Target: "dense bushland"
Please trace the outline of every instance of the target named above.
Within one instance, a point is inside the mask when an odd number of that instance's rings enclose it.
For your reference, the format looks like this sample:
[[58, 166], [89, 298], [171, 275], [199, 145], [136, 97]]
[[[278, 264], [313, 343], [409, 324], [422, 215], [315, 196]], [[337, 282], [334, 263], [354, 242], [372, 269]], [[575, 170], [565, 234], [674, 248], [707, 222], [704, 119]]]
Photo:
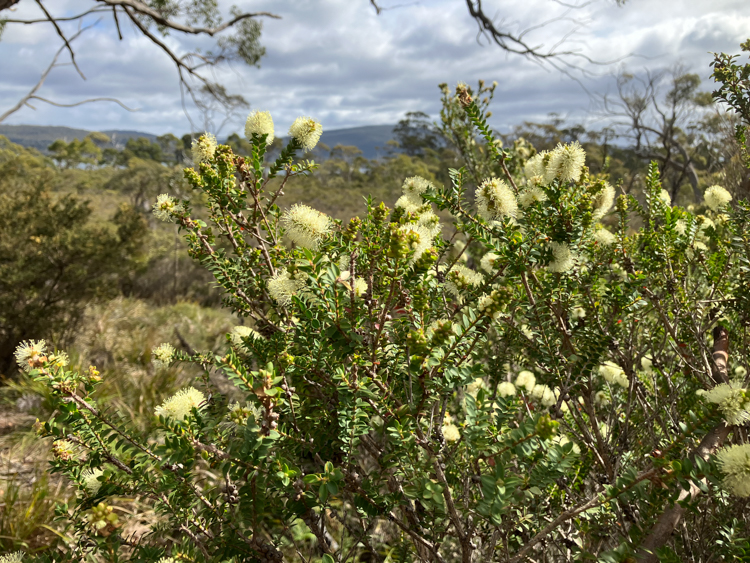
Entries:
[[[131, 298], [106, 302], [93, 277], [74, 278], [67, 307], [34, 313], [62, 323], [88, 316], [68, 338], [69, 358], [56, 332], [42, 333], [56, 345], [29, 338], [15, 352], [24, 373], [5, 393], [28, 403], [42, 397], [36, 431], [52, 446], [55, 486], [74, 485], [79, 491], [57, 507], [59, 543], [27, 526], [13, 536], [41, 560], [224, 561], [396, 561], [647, 560], [704, 561], [745, 557], [749, 537], [741, 498], [750, 493], [743, 425], [750, 416], [746, 387], [750, 207], [715, 182], [720, 171], [710, 164], [693, 166], [704, 201], [691, 201], [695, 184], [669, 164], [644, 164], [636, 148], [608, 147], [591, 137], [583, 146], [555, 125], [526, 128], [547, 137], [500, 141], [485, 124], [493, 87], [445, 89], [442, 128], [433, 135], [410, 134], [407, 121], [400, 139], [417, 147], [383, 161], [367, 162], [341, 146], [320, 166], [309, 160], [321, 127], [307, 117], [294, 122], [286, 145], [274, 145], [272, 118], [263, 112], [251, 113], [243, 142], [219, 147], [209, 134], [193, 142], [192, 166], [181, 175], [155, 150], [135, 146], [111, 168], [84, 161], [52, 167], [40, 155], [23, 155], [34, 161], [40, 208], [29, 215], [48, 219], [20, 236], [39, 237], [55, 212], [69, 208], [78, 222], [63, 227], [59, 249], [67, 271], [77, 272], [76, 259], [102, 262], [101, 278]], [[187, 242], [187, 253], [212, 275], [231, 314], [168, 301], [200, 296], [201, 278], [163, 289], [176, 253], [152, 250], [174, 234], [146, 214], [155, 198], [154, 216], [176, 223]], [[715, 63], [722, 97], [743, 117], [748, 67], [725, 55]], [[78, 192], [130, 200], [109, 223], [91, 224], [87, 207], [67, 193], [74, 184]], [[746, 161], [746, 123], [737, 122], [729, 166]], [[44, 483], [26, 491], [41, 518], [50, 516]], [[48, 279], [47, 271], [30, 269], [28, 285]], [[39, 253], [10, 262], [12, 268], [38, 259]], [[121, 253], [100, 257], [99, 243]], [[85, 243], [91, 254], [64, 254]], [[9, 238], [9, 248], [31, 248]]]

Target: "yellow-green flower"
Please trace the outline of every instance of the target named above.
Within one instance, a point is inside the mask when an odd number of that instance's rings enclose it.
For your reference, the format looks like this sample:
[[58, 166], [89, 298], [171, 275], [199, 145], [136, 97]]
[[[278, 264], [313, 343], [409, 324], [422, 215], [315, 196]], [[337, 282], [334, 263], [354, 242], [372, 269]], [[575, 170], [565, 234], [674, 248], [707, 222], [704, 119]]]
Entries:
[[323, 132], [322, 125], [314, 119], [309, 117], [298, 117], [289, 129], [290, 136], [297, 140], [305, 151], [311, 151], [317, 144]]
[[188, 387], [181, 390], [158, 406], [155, 410], [155, 415], [173, 419], [179, 421], [183, 420], [191, 413], [193, 408], [201, 409], [205, 400], [204, 394], [198, 390], [192, 387]]

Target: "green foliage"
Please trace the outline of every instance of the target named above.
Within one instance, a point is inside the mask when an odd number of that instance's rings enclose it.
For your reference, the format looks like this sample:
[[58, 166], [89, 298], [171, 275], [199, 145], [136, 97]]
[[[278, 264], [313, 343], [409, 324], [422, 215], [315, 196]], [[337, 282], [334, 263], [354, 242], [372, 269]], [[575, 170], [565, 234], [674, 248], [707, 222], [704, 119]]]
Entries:
[[405, 118], [399, 121], [393, 131], [400, 148], [405, 151], [407, 155], [412, 156], [423, 155], [426, 149], [437, 150], [444, 144], [440, 131], [429, 121], [429, 116], [422, 112], [407, 112]]
[[[744, 123], [737, 124], [735, 128], [735, 137], [742, 153], [743, 161], [746, 167], [750, 168], [750, 155], [748, 151], [748, 130], [750, 126], [750, 64], [739, 65], [737, 61], [740, 55], [729, 55], [723, 53], [716, 54], [712, 63], [713, 71], [712, 76], [715, 82], [719, 83], [719, 89], [713, 92], [714, 99], [725, 102], [733, 109]], [[750, 39], [741, 45], [743, 51], [750, 52]]]
[[[32, 378], [45, 388], [56, 409], [40, 428], [56, 455], [51, 467], [78, 485], [81, 497], [65, 509], [77, 534], [66, 559], [78, 560], [90, 552], [135, 561], [172, 557], [189, 561], [417, 561], [626, 560], [653, 544], [666, 558], [711, 557], [717, 544], [726, 559], [743, 556], [748, 519], [710, 455], [721, 443], [728, 405], [715, 406], [697, 396], [748, 366], [747, 317], [743, 294], [747, 264], [748, 205], [683, 208], [664, 201], [658, 164], [649, 166], [642, 200], [621, 195], [611, 220], [619, 226], [609, 233], [598, 223], [611, 209], [615, 193], [605, 177], [583, 166], [583, 150], [576, 145], [561, 146], [544, 158], [523, 143], [505, 149], [488, 126], [486, 104], [463, 85], [454, 94], [444, 90], [444, 124], [468, 166], [449, 170], [445, 186], [432, 181], [428, 158], [396, 157], [381, 169], [372, 163], [369, 177], [409, 172], [396, 208], [366, 198], [359, 216], [346, 223], [304, 206], [281, 208], [296, 182], [308, 188], [318, 174], [333, 184], [356, 183], [360, 170], [299, 160], [300, 140], [292, 139], [270, 163], [264, 139], [254, 136], [244, 157], [222, 145], [184, 174], [197, 199], [160, 197], [155, 211], [180, 226], [191, 256], [209, 270], [224, 293], [224, 305], [254, 328], [234, 329], [220, 350], [159, 348], [157, 367], [172, 360], [192, 366], [202, 374], [144, 427], [123, 406], [112, 408], [99, 373], [62, 366], [28, 347], [19, 349]], [[655, 521], [691, 486], [700, 491], [687, 502], [698, 503], [720, 522], [700, 537], [651, 539]], [[122, 498], [135, 498], [161, 517], [137, 543], [126, 539], [127, 515], [114, 510]], [[721, 358], [725, 333], [733, 344], [726, 366]], [[719, 435], [705, 453], [695, 444]], [[140, 403], [139, 413], [157, 402], [155, 395]], [[102, 472], [94, 487], [84, 471]], [[732, 441], [741, 442], [743, 434], [733, 427]], [[467, 196], [478, 185], [474, 204]], [[412, 177], [419, 167], [427, 178]]]
[[130, 206], [121, 207], [112, 218], [112, 229], [89, 224], [91, 211], [87, 204], [70, 195], [58, 197], [50, 190], [56, 179], [56, 172], [40, 157], [12, 145], [4, 145], [0, 158], [0, 210], [5, 218], [0, 229], [0, 374], [11, 375], [12, 352], [19, 341], [36, 336], [44, 336], [63, 343], [70, 337], [80, 319], [86, 304], [91, 300], [115, 295], [118, 289], [118, 278], [132, 269], [143, 242], [144, 221]]
[[[230, 58], [236, 58], [252, 66], [260, 67], [260, 60], [265, 54], [265, 48], [260, 45], [260, 38], [262, 30], [262, 23], [255, 19], [245, 18], [234, 26], [234, 33], [229, 36], [219, 38], [218, 44], [223, 49], [230, 51], [232, 54]], [[234, 7], [231, 10], [232, 18], [241, 15], [241, 11]]]
[[95, 143], [95, 134], [91, 134], [86, 136], [83, 140], [74, 139], [68, 143], [63, 140], [57, 140], [48, 147], [52, 157], [58, 164], [62, 168], [73, 168], [83, 165], [92, 166], [99, 163], [102, 157], [102, 151], [99, 146]]

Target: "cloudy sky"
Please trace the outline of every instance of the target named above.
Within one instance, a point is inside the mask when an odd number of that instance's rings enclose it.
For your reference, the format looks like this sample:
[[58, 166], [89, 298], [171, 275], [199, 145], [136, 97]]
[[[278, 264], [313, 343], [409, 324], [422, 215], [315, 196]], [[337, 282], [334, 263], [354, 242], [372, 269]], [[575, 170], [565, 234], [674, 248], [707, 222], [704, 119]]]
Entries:
[[[379, 0], [386, 9], [378, 16], [367, 0], [234, 0], [246, 11], [268, 10], [281, 16], [282, 20], [264, 20], [262, 42], [267, 51], [260, 69], [235, 64], [218, 70], [215, 76], [229, 91], [243, 95], [254, 109], [271, 110], [280, 133], [299, 115], [315, 116], [329, 129], [398, 122], [407, 111], [421, 110], [436, 118], [440, 107], [438, 84], [483, 80], [499, 82], [493, 107], [493, 125], [502, 130], [524, 120], [543, 120], [552, 111], [572, 121], [591, 120], [593, 106], [588, 94], [613, 91], [613, 74], [624, 69], [636, 73], [681, 65], [708, 81], [712, 51], [738, 52], [738, 45], [750, 35], [750, 3], [745, 0], [631, 0], [621, 9], [611, 0], [596, 0], [575, 11], [565, 7], [560, 0], [483, 0], [486, 12], [516, 31], [558, 19], [528, 34], [529, 43], [548, 47], [567, 36], [560, 50], [572, 50], [609, 65], [594, 65], [582, 59], [569, 59], [579, 65], [575, 80], [550, 67], [500, 50], [479, 37], [464, 0]], [[182, 108], [176, 70], [165, 54], [126, 25], [123, 42], [118, 40], [110, 19], [89, 19], [91, 26], [75, 43], [77, 59], [88, 80], [83, 81], [69, 65], [54, 69], [39, 94], [65, 104], [96, 96], [116, 97], [139, 111], [131, 113], [112, 103], [91, 104], [70, 109], [53, 107], [39, 102], [12, 115], [5, 124], [63, 125], [94, 130], [123, 129], [182, 135], [191, 128]], [[33, 86], [61, 43], [50, 24], [8, 25], [0, 41], [0, 115]], [[92, 7], [92, 0], [57, 0], [48, 3], [54, 14], [72, 14]], [[13, 17], [40, 17], [39, 8], [30, 0], [21, 0]], [[181, 43], [174, 35], [166, 40], [178, 53], [189, 47], [210, 48], [210, 42]], [[233, 2], [218, 0], [225, 14]], [[241, 127], [233, 124], [221, 131], [222, 136]]]

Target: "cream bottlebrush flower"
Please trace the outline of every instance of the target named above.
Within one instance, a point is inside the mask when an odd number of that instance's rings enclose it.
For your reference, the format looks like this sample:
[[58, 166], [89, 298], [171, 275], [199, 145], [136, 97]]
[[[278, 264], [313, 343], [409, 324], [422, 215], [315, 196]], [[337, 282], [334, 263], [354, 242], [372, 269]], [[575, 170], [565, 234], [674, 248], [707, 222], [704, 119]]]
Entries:
[[522, 324], [524, 325], [521, 325], [520, 330], [528, 340], [534, 340], [535, 337], [533, 331], [526, 324]]
[[177, 562], [174, 558], [170, 557], [163, 557], [156, 563], [177, 563]]
[[594, 400], [595, 404], [600, 405], [598, 406], [605, 407], [611, 403], [609, 396], [603, 391], [598, 391], [595, 395]]
[[441, 224], [438, 216], [430, 209], [419, 214], [418, 223], [421, 226], [427, 229], [430, 234], [430, 239], [432, 240], [440, 234], [442, 230], [442, 224]]
[[446, 441], [450, 442], [454, 442], [459, 440], [461, 436], [460, 432], [458, 428], [455, 424], [450, 423], [444, 425], [442, 429], [443, 435]]
[[544, 394], [545, 389], [549, 388], [545, 385], [541, 384], [537, 384], [531, 389], [530, 393], [531, 397], [532, 397], [538, 400], [541, 399]]
[[498, 384], [498, 394], [502, 397], [507, 397], [512, 396], [516, 394], [516, 387], [510, 382], [506, 381]]
[[610, 361], [606, 361], [605, 363], [599, 366], [598, 371], [601, 376], [609, 383], [614, 383], [616, 377], [617, 377], [624, 372], [620, 366]]
[[531, 372], [526, 370], [522, 370], [517, 376], [515, 384], [517, 387], [525, 389], [527, 392], [531, 392], [534, 388], [536, 384], [535, 375]]
[[605, 183], [601, 191], [596, 194], [593, 198], [592, 205], [593, 203], [593, 211], [592, 215], [594, 220], [598, 220], [605, 216], [612, 207], [614, 203], [615, 195], [615, 190], [609, 183]]
[[248, 140], [252, 140], [253, 135], [267, 135], [266, 140], [266, 145], [270, 145], [274, 139], [274, 125], [272, 117], [268, 111], [254, 111], [248, 115], [245, 126], [245, 135]]
[[194, 139], [192, 142], [192, 157], [193, 161], [196, 165], [209, 160], [214, 156], [217, 146], [217, 142], [215, 136], [206, 132], [198, 140]]
[[421, 203], [421, 199], [420, 195], [429, 189], [435, 186], [429, 181], [419, 176], [413, 176], [415, 177], [410, 177], [405, 180], [402, 186], [402, 193]]
[[718, 211], [722, 207], [728, 204], [732, 199], [731, 194], [724, 188], [718, 185], [713, 185], [706, 190], [704, 194], [705, 204], [714, 211]]
[[16, 349], [14, 355], [17, 363], [24, 371], [28, 372], [32, 370], [35, 363], [42, 361], [46, 348], [46, 341], [42, 339], [43, 340], [34, 340], [24, 341], [19, 344]]
[[685, 220], [681, 219], [680, 219], [675, 222], [675, 231], [679, 234], [684, 236], [686, 234], [687, 228], [687, 224]]
[[50, 355], [48, 359], [53, 366], [60, 368], [65, 367], [69, 365], [69, 357], [67, 353], [63, 351], [61, 351]]
[[473, 382], [468, 385], [466, 389], [468, 394], [475, 398], [480, 389], [486, 389], [486, 384], [482, 378], [476, 378]]
[[518, 198], [518, 202], [521, 207], [526, 208], [536, 202], [542, 202], [547, 200], [547, 195], [541, 187], [533, 186], [526, 189], [519, 194]]
[[616, 384], [624, 388], [629, 387], [629, 381], [623, 369], [612, 361], [607, 361], [600, 365], [598, 369], [600, 375], [610, 384]]
[[270, 296], [276, 301], [283, 306], [291, 304], [293, 296], [298, 295], [305, 286], [305, 281], [300, 279], [294, 279], [287, 269], [277, 271], [277, 274], [268, 281], [268, 291]]
[[332, 225], [332, 221], [327, 215], [321, 212], [302, 204], [295, 204], [283, 214], [281, 221], [286, 229], [286, 234], [289, 239], [300, 247], [312, 250], [318, 250], [319, 242], [330, 232]]
[[548, 271], [559, 273], [563, 273], [571, 269], [574, 264], [574, 255], [567, 244], [555, 242], [554, 241], [549, 243], [553, 255], [553, 259], [548, 266]]
[[0, 556], [0, 563], [22, 563], [25, 553], [21, 551], [10, 553]]
[[576, 182], [580, 179], [585, 161], [585, 151], [576, 140], [575, 142], [568, 144], [559, 144], [551, 153], [546, 167], [545, 176], [545, 180], [549, 182], [556, 178], [566, 181], [571, 181]]
[[653, 373], [653, 359], [651, 355], [647, 354], [641, 358], [641, 365], [642, 369], [645, 373], [649, 374]]
[[750, 496], [750, 444], [743, 444], [741, 445], [735, 445], [723, 448], [716, 453], [716, 459], [719, 466], [724, 474], [723, 484], [733, 495], [741, 497], [746, 497]]
[[483, 182], [477, 190], [475, 196], [479, 215], [487, 221], [505, 217], [516, 217], [518, 210], [518, 204], [512, 190], [504, 181], [493, 177]]
[[488, 273], [492, 273], [495, 269], [496, 260], [501, 257], [497, 254], [492, 252], [489, 252], [484, 255], [480, 261], [480, 268]]
[[241, 325], [233, 328], [230, 334], [230, 338], [233, 345], [239, 348], [245, 348], [243, 341], [247, 339], [253, 341], [264, 338], [260, 334], [251, 327]]
[[362, 297], [366, 293], [368, 289], [368, 283], [364, 278], [358, 277], [354, 279], [353, 287], [354, 293], [356, 297]]
[[662, 189], [659, 195], [659, 199], [668, 207], [671, 207], [671, 197], [668, 191], [664, 189]]
[[314, 119], [309, 117], [298, 117], [289, 129], [290, 136], [297, 140], [305, 151], [311, 151], [317, 144], [323, 132], [322, 125]]
[[544, 386], [543, 392], [540, 398], [540, 401], [544, 406], [549, 407], [555, 405], [557, 401], [557, 398], [554, 391], [550, 388], [548, 386]]
[[166, 222], [173, 222], [175, 215], [180, 213], [184, 210], [182, 204], [178, 203], [176, 199], [167, 194], [160, 194], [157, 198], [156, 205], [153, 207], [152, 212], [157, 219]]
[[403, 208], [405, 213], [415, 213], [419, 210], [422, 205], [421, 200], [416, 200], [410, 195], [404, 194], [394, 203], [395, 207]]
[[546, 174], [546, 160], [548, 160], [549, 154], [546, 150], [538, 153], [526, 162], [524, 168], [524, 174], [527, 179], [535, 183], [540, 183], [534, 181], [538, 179], [542, 182]]
[[696, 219], [700, 222], [701, 235], [706, 236], [703, 232], [710, 228], [715, 228], [715, 223], [711, 219], [703, 215], [699, 215]]
[[570, 312], [570, 317], [575, 320], [579, 320], [586, 317], [586, 312], [584, 308], [579, 306], [576, 307], [573, 307]]
[[450, 414], [446, 412], [444, 417], [442, 430], [445, 440], [449, 442], [454, 442], [460, 439], [461, 436], [458, 428], [453, 422], [453, 418]]
[[605, 228], [601, 226], [595, 230], [592, 237], [595, 241], [604, 246], [609, 246], [613, 244], [617, 241], [617, 236]]
[[81, 479], [83, 482], [84, 487], [88, 493], [95, 496], [98, 492], [102, 484], [98, 478], [103, 475], [103, 471], [98, 468], [91, 470], [86, 470], [81, 473]]
[[461, 297], [461, 292], [471, 287], [479, 286], [484, 280], [483, 275], [461, 264], [455, 264], [451, 269], [446, 276], [446, 281], [445, 286], [447, 291], [457, 297]]
[[428, 228], [422, 225], [416, 224], [408, 224], [401, 226], [399, 230], [407, 234], [412, 233], [417, 235], [418, 238], [417, 242], [411, 243], [411, 248], [414, 252], [409, 261], [408, 265], [411, 266], [421, 257], [424, 252], [431, 248], [434, 236], [433, 232]]
[[[485, 314], [485, 311], [489, 311], [488, 312], [495, 308], [497, 304], [495, 296], [491, 294], [485, 293], [478, 298], [476, 307], [479, 313]], [[501, 314], [501, 310], [495, 310], [491, 315], [494, 320], [497, 320]]]
[[750, 420], [750, 400], [748, 399], [747, 392], [740, 381], [731, 381], [727, 383], [720, 384], [708, 391], [703, 395], [706, 400], [717, 405], [728, 425], [740, 425]]
[[175, 350], [173, 346], [167, 343], [163, 343], [152, 351], [152, 362], [157, 370], [168, 368], [175, 354]]
[[700, 252], [701, 251], [706, 252], [708, 249], [707, 245], [701, 241], [694, 240], [686, 250], [686, 254], [689, 259], [693, 259], [696, 255], [696, 251]]
[[166, 400], [159, 406], [155, 410], [155, 415], [180, 421], [184, 420], [192, 411], [193, 407], [200, 410], [205, 399], [204, 393], [192, 387], [182, 389]]
[[742, 366], [738, 366], [734, 368], [734, 373], [737, 378], [743, 378], [746, 376], [747, 372], [746, 368]]

